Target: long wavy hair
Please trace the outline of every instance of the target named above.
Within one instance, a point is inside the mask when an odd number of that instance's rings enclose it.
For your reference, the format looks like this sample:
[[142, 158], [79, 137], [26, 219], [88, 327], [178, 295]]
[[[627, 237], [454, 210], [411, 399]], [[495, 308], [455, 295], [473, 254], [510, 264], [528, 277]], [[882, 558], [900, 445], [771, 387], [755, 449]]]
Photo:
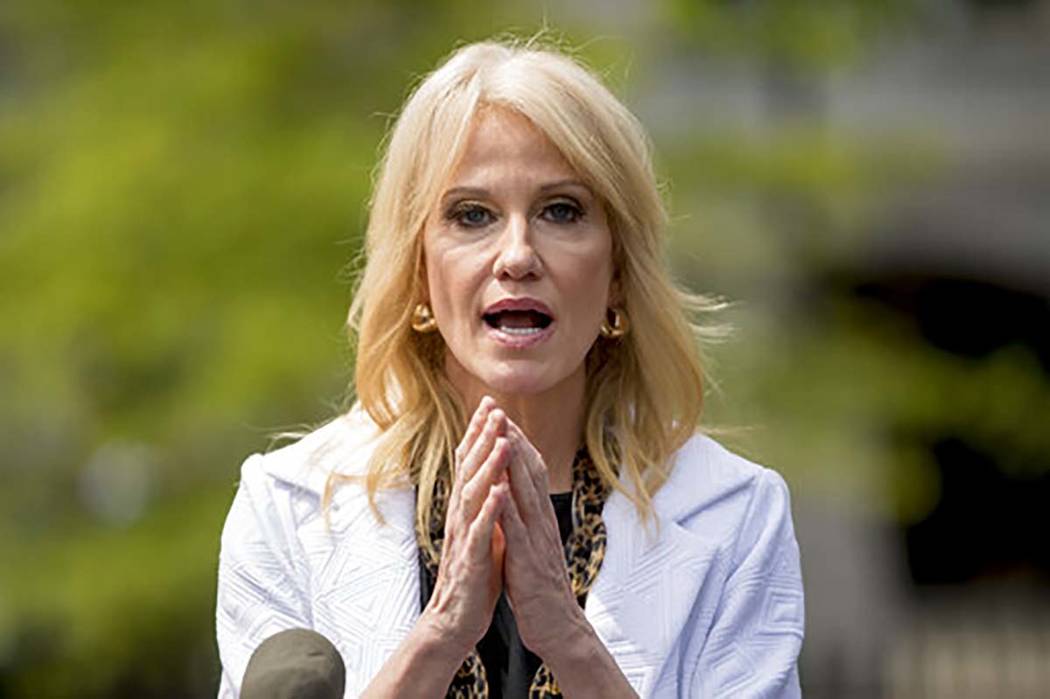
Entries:
[[[613, 267], [631, 329], [621, 340], [597, 339], [586, 356], [585, 444], [603, 480], [632, 501], [644, 523], [652, 513], [652, 497], [668, 477], [671, 457], [699, 427], [705, 383], [700, 341], [715, 330], [699, 323], [699, 314], [719, 307], [713, 299], [687, 292], [673, 283], [665, 258], [664, 241], [667, 216], [652, 169], [650, 143], [640, 123], [586, 67], [558, 49], [538, 46], [536, 42], [492, 41], [462, 46], [418, 85], [407, 100], [389, 135], [375, 180], [365, 241], [365, 266], [358, 280], [347, 323], [357, 352], [354, 380], [355, 409], [364, 410], [378, 428], [377, 442], [365, 474], [354, 476], [332, 472], [323, 497], [326, 509], [335, 487], [346, 481], [364, 479], [370, 507], [380, 522], [384, 521], [374, 502], [377, 489], [408, 483], [418, 486], [416, 517], [423, 531], [429, 531], [433, 488], [439, 478], [450, 484], [455, 466], [453, 453], [464, 432], [468, 415], [444, 372], [444, 344], [439, 333], [421, 334], [411, 330], [412, 310], [424, 297], [422, 233], [427, 217], [464, 149], [473, 118], [486, 106], [516, 111], [544, 133], [604, 204], [613, 238]], [[634, 486], [622, 487], [621, 477]]]

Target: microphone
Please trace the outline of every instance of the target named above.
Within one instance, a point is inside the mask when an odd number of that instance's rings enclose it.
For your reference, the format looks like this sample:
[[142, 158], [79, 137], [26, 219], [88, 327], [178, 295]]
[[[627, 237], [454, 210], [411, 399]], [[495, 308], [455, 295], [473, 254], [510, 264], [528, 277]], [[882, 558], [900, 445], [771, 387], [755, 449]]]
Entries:
[[342, 699], [345, 685], [345, 667], [339, 652], [329, 640], [315, 631], [304, 629], [288, 629], [269, 637], [261, 643], [251, 656], [244, 675], [240, 697], [246, 699]]

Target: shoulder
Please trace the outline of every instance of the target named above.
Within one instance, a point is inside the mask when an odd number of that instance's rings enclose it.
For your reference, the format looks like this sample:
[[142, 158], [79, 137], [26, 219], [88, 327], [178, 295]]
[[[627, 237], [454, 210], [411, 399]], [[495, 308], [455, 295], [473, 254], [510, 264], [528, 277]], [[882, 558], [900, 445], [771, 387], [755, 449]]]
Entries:
[[277, 488], [301, 490], [320, 496], [324, 491], [326, 482], [331, 474], [356, 475], [365, 473], [379, 430], [362, 410], [355, 408], [301, 437], [297, 441], [270, 452], [253, 454], [242, 464], [240, 478], [241, 487], [254, 491]]
[[221, 539], [221, 560], [229, 562], [240, 561], [237, 566], [258, 564], [265, 559], [280, 561], [279, 568], [289, 572], [301, 565], [298, 538], [301, 527], [318, 519], [322, 513], [320, 502], [330, 473], [354, 474], [367, 466], [376, 429], [360, 412], [352, 411], [335, 419], [288, 445], [270, 452], [252, 454], [242, 463], [238, 487], [224, 524]]
[[697, 433], [674, 454], [668, 479], [655, 495], [654, 500], [677, 519], [686, 519], [699, 512], [715, 507], [726, 506], [732, 502], [749, 501], [757, 495], [788, 498], [788, 489], [783, 479], [776, 471], [753, 462], [729, 450], [709, 436]]
[[697, 435], [678, 452], [669, 484], [679, 505], [678, 525], [688, 530], [699, 549], [710, 551], [711, 566], [703, 579], [697, 605], [699, 622], [686, 644], [683, 678], [685, 695], [694, 696], [800, 696], [796, 664], [804, 634], [804, 600], [799, 551], [792, 524], [788, 489], [783, 478], [775, 471], [735, 454], [709, 437]]
[[735, 541], [734, 549], [748, 548], [748, 543], [761, 535], [762, 530], [782, 528], [785, 523], [790, 527], [790, 494], [784, 479], [774, 470], [755, 463], [727, 449], [709, 436], [696, 434], [676, 453], [669, 478], [654, 497], [654, 505], [687, 529], [699, 535], [716, 537], [724, 546]]

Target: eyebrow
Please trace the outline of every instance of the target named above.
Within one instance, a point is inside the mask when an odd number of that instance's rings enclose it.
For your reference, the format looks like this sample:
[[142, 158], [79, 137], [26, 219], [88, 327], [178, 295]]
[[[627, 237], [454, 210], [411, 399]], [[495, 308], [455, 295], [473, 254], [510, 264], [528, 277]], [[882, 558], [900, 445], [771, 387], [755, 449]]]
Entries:
[[[455, 196], [462, 196], [483, 198], [489, 196], [490, 192], [486, 189], [477, 187], [455, 187], [446, 191], [442, 196], [443, 201]], [[546, 193], [550, 191], [567, 187], [575, 187], [583, 189], [593, 196], [593, 192], [590, 187], [580, 180], [574, 179], [564, 179], [542, 185], [538, 190], [542, 193]]]

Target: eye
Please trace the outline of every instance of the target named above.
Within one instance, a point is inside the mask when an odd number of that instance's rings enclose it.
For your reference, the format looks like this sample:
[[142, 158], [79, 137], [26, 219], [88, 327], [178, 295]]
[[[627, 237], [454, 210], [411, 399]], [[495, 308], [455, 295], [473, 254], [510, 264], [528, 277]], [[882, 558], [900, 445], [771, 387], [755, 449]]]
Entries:
[[549, 221], [556, 223], [568, 224], [576, 222], [583, 217], [583, 210], [578, 204], [568, 201], [560, 201], [549, 204], [542, 212], [543, 217]]
[[494, 220], [494, 216], [489, 210], [482, 206], [477, 204], [467, 204], [456, 206], [449, 210], [446, 215], [447, 219], [461, 226], [468, 228], [477, 228], [485, 226], [489, 224]]

